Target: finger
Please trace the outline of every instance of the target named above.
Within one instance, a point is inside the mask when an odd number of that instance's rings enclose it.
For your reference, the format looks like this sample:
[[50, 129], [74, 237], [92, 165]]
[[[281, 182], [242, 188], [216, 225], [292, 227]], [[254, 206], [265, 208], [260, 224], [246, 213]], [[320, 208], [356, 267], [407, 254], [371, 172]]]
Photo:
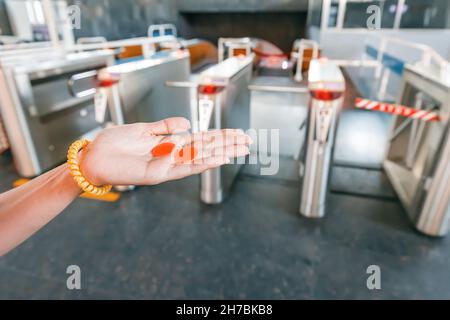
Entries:
[[224, 144], [223, 141], [229, 140], [236, 139], [240, 141], [247, 141], [248, 144], [252, 143], [250, 136], [246, 135], [243, 130], [239, 129], [222, 129], [220, 130], [213, 130], [205, 132], [200, 132], [194, 133], [190, 135], [181, 136], [179, 139], [182, 144], [188, 144], [196, 142], [211, 143], [217, 142]]
[[175, 154], [173, 158], [173, 162], [177, 164], [202, 164], [206, 163], [212, 159], [219, 157], [233, 158], [242, 157], [248, 155], [250, 152], [248, 147], [244, 145], [230, 145], [222, 147], [213, 149], [201, 150], [189, 148], [182, 151], [184, 151], [183, 155], [179, 155]]
[[229, 158], [235, 158], [245, 156], [249, 154], [250, 152], [248, 147], [244, 145], [226, 145], [228, 146], [219, 147], [211, 149], [205, 149], [201, 150], [197, 156], [193, 161], [193, 163], [200, 164], [204, 162], [208, 161], [212, 158], [221, 157], [223, 156]]
[[[212, 136], [208, 141], [200, 141], [202, 149], [209, 150], [216, 148], [222, 148], [226, 146], [239, 145], [251, 145], [252, 141], [251, 137], [243, 133], [231, 134], [217, 133]], [[195, 146], [198, 142], [194, 142]]]
[[[176, 154], [182, 150], [180, 149], [190, 145], [195, 148], [197, 154], [199, 150], [211, 150], [215, 148], [236, 145], [248, 145], [252, 143], [252, 139], [241, 130], [237, 129], [230, 129], [226, 130], [216, 130], [209, 132], [199, 132], [194, 134], [182, 135], [156, 136], [160, 139], [156, 148], [159, 144], [172, 143], [174, 147], [172, 155], [178, 158]], [[208, 156], [212, 153], [209, 151]]]
[[185, 118], [181, 117], [171, 117], [173, 118], [168, 118], [160, 121], [146, 124], [147, 130], [153, 135], [173, 134], [176, 133], [184, 132], [190, 129], [191, 125], [190, 126], [190, 121]]
[[195, 142], [211, 142], [217, 139], [222, 136], [223, 137], [233, 137], [246, 134], [240, 129], [222, 129], [220, 130], [215, 130], [200, 132], [196, 132], [190, 135], [186, 135], [182, 137], [184, 142], [182, 143], [187, 144]]
[[219, 156], [220, 157], [211, 158], [208, 163], [200, 164], [179, 164], [172, 168], [170, 174], [172, 179], [178, 179], [183, 178], [187, 176], [201, 173], [207, 170], [211, 169], [230, 163], [230, 161], [227, 157]]

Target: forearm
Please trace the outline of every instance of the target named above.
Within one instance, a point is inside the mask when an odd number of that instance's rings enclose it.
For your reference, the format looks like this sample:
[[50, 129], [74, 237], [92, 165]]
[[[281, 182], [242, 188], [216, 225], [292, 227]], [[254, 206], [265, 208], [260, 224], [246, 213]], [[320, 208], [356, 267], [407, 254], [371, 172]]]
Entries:
[[[155, 123], [137, 123], [109, 128], [100, 132], [92, 143], [81, 142], [83, 149], [78, 156], [81, 173], [87, 181], [97, 186], [108, 186], [95, 193], [107, 192], [109, 185], [151, 185], [167, 181], [178, 179], [229, 163], [229, 157], [239, 157], [249, 154], [248, 147], [252, 139], [241, 130], [229, 129], [198, 134], [174, 135], [188, 131], [191, 123], [185, 118], [169, 118]], [[47, 173], [40, 176], [20, 187], [0, 195], [0, 255], [4, 254], [24, 241], [50, 221], [80, 194], [81, 190], [70, 174], [66, 163]], [[186, 148], [197, 150], [199, 159], [179, 162], [173, 160]], [[153, 156], [151, 151], [164, 141], [174, 145], [169, 154]], [[73, 166], [74, 173], [79, 175], [77, 166]], [[78, 141], [74, 149], [80, 146]], [[93, 191], [92, 187], [85, 190]], [[80, 184], [87, 187], [85, 182]]]
[[24, 241], [41, 228], [56, 216], [80, 194], [80, 189], [70, 175], [65, 163], [64, 164], [36, 178], [21, 186], [0, 195], [0, 256], [6, 253]]

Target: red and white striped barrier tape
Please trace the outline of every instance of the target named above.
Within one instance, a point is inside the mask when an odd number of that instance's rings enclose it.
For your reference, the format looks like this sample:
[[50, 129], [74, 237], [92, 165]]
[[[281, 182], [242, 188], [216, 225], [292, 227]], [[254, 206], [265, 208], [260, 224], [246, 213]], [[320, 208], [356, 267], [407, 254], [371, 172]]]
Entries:
[[440, 116], [436, 113], [431, 111], [411, 108], [406, 106], [394, 104], [390, 104], [361, 98], [355, 98], [355, 104], [356, 108], [390, 113], [414, 119], [417, 119], [425, 121], [440, 121]]

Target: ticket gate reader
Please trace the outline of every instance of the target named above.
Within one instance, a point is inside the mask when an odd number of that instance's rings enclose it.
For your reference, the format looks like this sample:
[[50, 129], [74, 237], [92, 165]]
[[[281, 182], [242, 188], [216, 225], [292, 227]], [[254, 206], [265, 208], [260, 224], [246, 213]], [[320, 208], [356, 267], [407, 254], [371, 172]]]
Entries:
[[417, 229], [425, 234], [433, 236], [442, 236], [448, 233], [450, 214], [450, 98], [450, 82], [449, 78], [438, 72], [433, 73], [430, 68], [426, 69], [421, 66], [405, 66], [401, 87], [399, 103], [423, 110], [430, 110], [439, 114], [440, 121], [426, 121], [396, 116], [393, 121], [391, 129], [390, 139], [383, 166], [407, 213]]
[[330, 174], [331, 164], [338, 119], [343, 102], [343, 94], [345, 90], [345, 81], [341, 71], [337, 65], [330, 61], [323, 59], [315, 59], [311, 61], [308, 79], [308, 85], [311, 97], [309, 108], [307, 124], [307, 132], [303, 165], [301, 165], [302, 187], [300, 205], [300, 213], [306, 217], [317, 218], [323, 217], [325, 213], [325, 206], [326, 196], [328, 192], [328, 183]]

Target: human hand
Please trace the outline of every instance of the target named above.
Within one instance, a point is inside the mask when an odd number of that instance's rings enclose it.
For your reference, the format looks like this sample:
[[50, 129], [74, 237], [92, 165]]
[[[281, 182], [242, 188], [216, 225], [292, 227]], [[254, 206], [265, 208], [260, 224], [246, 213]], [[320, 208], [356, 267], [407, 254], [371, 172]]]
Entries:
[[[82, 151], [80, 157], [80, 166], [83, 174], [89, 182], [98, 186], [106, 184], [121, 185], [150, 185], [182, 178], [229, 163], [230, 158], [243, 156], [249, 153], [248, 147], [252, 140], [242, 130], [234, 129], [217, 130], [192, 134], [176, 135], [190, 130], [190, 122], [184, 118], [169, 118], [158, 122], [150, 123], [138, 123], [119, 126], [105, 129]], [[159, 157], [154, 157], [151, 152], [153, 148], [163, 142], [172, 142], [175, 146], [170, 155]], [[179, 152], [182, 146], [193, 145], [197, 152], [194, 159], [180, 159]]]

